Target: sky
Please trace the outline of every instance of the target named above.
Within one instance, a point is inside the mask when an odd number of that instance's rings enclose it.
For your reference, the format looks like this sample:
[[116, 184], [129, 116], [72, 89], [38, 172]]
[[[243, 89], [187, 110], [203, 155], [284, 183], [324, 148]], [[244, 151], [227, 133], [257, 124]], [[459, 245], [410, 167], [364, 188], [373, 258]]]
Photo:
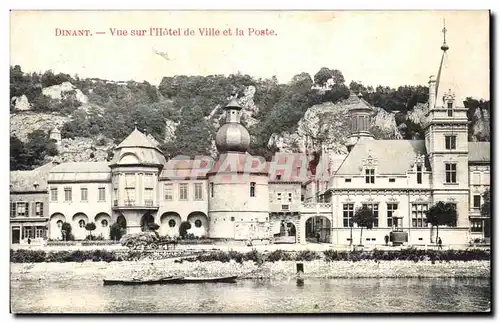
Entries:
[[[264, 78], [275, 75], [280, 82], [288, 82], [295, 75], [305, 71], [312, 76], [322, 67], [341, 70], [348, 84], [352, 79], [371, 86], [384, 85], [394, 87], [405, 85], [427, 85], [430, 75], [436, 75], [441, 57], [443, 18], [446, 22], [449, 63], [458, 87], [468, 96], [489, 99], [490, 76], [489, 55], [489, 12], [483, 11], [230, 11], [12, 11], [10, 17], [10, 65], [20, 65], [25, 72], [52, 70], [82, 77], [94, 77], [117, 81], [147, 81], [158, 86], [163, 76], [229, 74], [238, 72]], [[234, 35], [236, 27], [247, 32], [249, 28], [274, 30], [273, 36], [200, 36], [198, 28], [232, 29]], [[197, 33], [193, 36], [130, 36], [132, 30], [148, 30], [152, 28], [191, 28]], [[56, 36], [56, 28], [68, 30], [89, 30], [91, 37]], [[109, 28], [123, 29], [129, 32], [128, 36], [112, 36]], [[95, 32], [107, 32], [100, 35]]]

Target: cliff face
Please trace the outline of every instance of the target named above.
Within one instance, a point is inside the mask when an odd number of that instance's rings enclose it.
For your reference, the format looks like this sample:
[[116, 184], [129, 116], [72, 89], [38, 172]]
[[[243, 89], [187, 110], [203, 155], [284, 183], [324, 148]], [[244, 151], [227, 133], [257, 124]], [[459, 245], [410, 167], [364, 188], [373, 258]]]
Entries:
[[19, 112], [10, 115], [10, 134], [18, 137], [22, 141], [27, 141], [27, 135], [32, 132], [36, 130], [42, 130], [47, 133], [56, 128], [61, 128], [64, 123], [70, 120], [70, 117], [61, 116], [55, 113], [50, 114], [50, 113], [20, 112]]
[[[345, 100], [334, 104], [328, 102], [314, 106], [308, 109], [303, 118], [299, 121], [297, 129], [294, 133], [274, 133], [269, 140], [268, 146], [274, 147], [283, 152], [297, 152], [316, 151], [321, 150], [321, 144], [327, 150], [335, 154], [347, 154], [347, 149], [345, 146], [347, 138], [350, 133], [350, 119], [348, 109], [348, 102]], [[401, 139], [402, 135], [396, 125], [394, 114], [387, 112], [380, 108], [374, 108], [375, 113], [371, 123], [372, 132], [376, 139]]]
[[75, 98], [82, 104], [88, 104], [88, 97], [79, 89], [75, 87], [72, 83], [68, 82], [64, 82], [60, 84], [47, 87], [42, 89], [42, 94], [47, 96], [55, 100], [61, 100], [68, 94], [74, 92]]
[[490, 141], [490, 122], [491, 124], [490, 115], [488, 110], [477, 107], [474, 112], [472, 123], [472, 141]]

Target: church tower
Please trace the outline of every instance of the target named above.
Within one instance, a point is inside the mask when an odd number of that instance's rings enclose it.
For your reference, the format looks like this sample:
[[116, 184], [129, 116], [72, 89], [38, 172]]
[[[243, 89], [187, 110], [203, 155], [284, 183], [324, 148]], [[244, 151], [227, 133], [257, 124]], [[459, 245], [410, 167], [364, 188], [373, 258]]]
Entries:
[[443, 30], [442, 56], [436, 79], [431, 75], [429, 83], [429, 103], [425, 128], [425, 143], [432, 171], [433, 204], [440, 201], [456, 204], [458, 214], [457, 227], [466, 227], [468, 223], [468, 124], [467, 115], [454, 78], [449, 63], [448, 53], [450, 48], [446, 42], [446, 26]]

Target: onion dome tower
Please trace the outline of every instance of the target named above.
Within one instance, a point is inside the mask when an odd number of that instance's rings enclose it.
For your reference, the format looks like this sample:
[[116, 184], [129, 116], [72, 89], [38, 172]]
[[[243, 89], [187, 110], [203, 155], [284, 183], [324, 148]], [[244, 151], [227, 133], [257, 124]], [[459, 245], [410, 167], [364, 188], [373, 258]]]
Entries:
[[226, 123], [220, 127], [216, 135], [216, 146], [220, 154], [212, 169], [207, 173], [209, 189], [209, 202], [208, 206], [209, 220], [209, 238], [243, 240], [267, 240], [271, 238], [271, 234], [269, 218], [269, 204], [268, 171], [265, 160], [252, 156], [247, 153], [250, 143], [250, 136], [248, 131], [240, 122], [242, 109], [234, 96], [225, 107]]
[[216, 135], [216, 147], [220, 153], [229, 153], [227, 152], [243, 153], [247, 152], [250, 144], [250, 136], [248, 130], [240, 123], [242, 107], [237, 102], [234, 97], [226, 106], [224, 109], [226, 114], [226, 123], [221, 127], [219, 129]]

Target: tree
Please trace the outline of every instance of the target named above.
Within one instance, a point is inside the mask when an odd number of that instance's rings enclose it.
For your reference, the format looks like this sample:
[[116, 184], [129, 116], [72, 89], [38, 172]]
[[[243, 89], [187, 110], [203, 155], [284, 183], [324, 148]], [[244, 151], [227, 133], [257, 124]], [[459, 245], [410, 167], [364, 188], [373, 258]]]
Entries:
[[149, 223], [148, 226], [149, 231], [153, 231], [158, 238], [159, 235], [157, 231], [160, 227], [158, 224], [154, 223]]
[[488, 188], [483, 194], [483, 203], [481, 206], [481, 215], [486, 217], [490, 217], [491, 213], [490, 208], [490, 191]]
[[357, 224], [361, 229], [360, 236], [360, 245], [362, 245], [362, 236], [363, 228], [372, 229], [375, 219], [375, 217], [372, 210], [366, 206], [357, 209], [355, 214], [353, 218], [353, 222]]
[[13, 172], [13, 170], [27, 170], [31, 168], [31, 166], [29, 163], [28, 153], [24, 144], [24, 143], [15, 136], [10, 136], [10, 168]]
[[456, 205], [452, 203], [447, 203], [440, 201], [430, 207], [428, 211], [426, 211], [426, 223], [430, 223], [434, 227], [436, 227], [436, 244], [439, 237], [438, 231], [440, 225], [443, 225], [455, 227], [457, 223], [457, 216]]
[[333, 83], [339, 85], [344, 83], [345, 81], [344, 77], [341, 71], [334, 69], [330, 69], [326, 67], [323, 67], [315, 74], [314, 79], [315, 84], [322, 86], [324, 86], [327, 84], [328, 80], [333, 79]]
[[116, 222], [110, 226], [110, 237], [111, 239], [116, 241], [121, 239], [121, 238], [126, 232], [125, 224], [122, 222]]
[[85, 229], [90, 232], [90, 240], [92, 240], [92, 230], [93, 232], [96, 228], [96, 227], [95, 223], [91, 222], [90, 222], [85, 225]]
[[187, 230], [191, 229], [191, 223], [188, 221], [182, 221], [179, 228], [179, 235], [183, 238], [181, 239], [185, 239], [187, 235]]
[[73, 240], [72, 237], [72, 233], [71, 235], [72, 228], [70, 223], [66, 222], [64, 222], [61, 227], [61, 229], [62, 237], [64, 241]]

